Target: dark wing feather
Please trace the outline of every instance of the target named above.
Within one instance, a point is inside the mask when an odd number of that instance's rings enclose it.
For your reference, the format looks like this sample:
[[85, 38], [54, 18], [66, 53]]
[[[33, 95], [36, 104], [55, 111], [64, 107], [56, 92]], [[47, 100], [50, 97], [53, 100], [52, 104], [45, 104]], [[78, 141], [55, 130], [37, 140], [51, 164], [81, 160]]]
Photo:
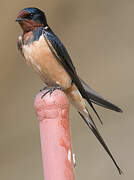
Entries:
[[50, 28], [48, 29], [46, 30], [48, 31], [44, 31], [44, 35], [48, 43], [48, 44], [52, 51], [59, 61], [63, 66], [70, 76], [72, 80], [76, 85], [80, 92], [82, 96], [87, 97], [88, 98], [86, 98], [89, 104], [97, 116], [101, 123], [102, 124], [101, 118], [99, 116], [97, 112], [92, 104], [92, 103], [88, 97], [89, 96], [86, 96], [86, 92], [83, 86], [81, 81], [76, 72], [75, 68], [69, 55], [66, 49], [59, 39], [58, 38], [52, 31]]
[[55, 51], [56, 54], [55, 54], [58, 58], [58, 59], [62, 65], [66, 68], [67, 71], [74, 73], [76, 73], [75, 67], [74, 66], [68, 53], [66, 49], [58, 38], [52, 31], [50, 28], [48, 30], [44, 31], [44, 36], [46, 37], [47, 41], [49, 41], [54, 49], [55, 50], [50, 49], [53, 51]]
[[45, 32], [44, 30], [44, 35], [52, 51], [60, 62], [64, 67], [72, 79], [73, 82], [75, 83], [81, 94], [88, 102], [89, 104], [92, 108], [99, 119], [100, 119], [99, 115], [97, 113], [92, 104], [92, 102], [96, 104], [104, 107], [118, 112], [122, 112], [122, 110], [115, 105], [109, 102], [95, 92], [95, 91], [88, 87], [88, 86], [84, 81], [79, 78], [76, 72], [76, 70], [66, 49], [59, 39], [58, 38], [52, 31], [49, 27]]
[[[121, 109], [107, 100], [105, 99], [97, 93], [92, 89], [81, 79], [81, 82], [86, 92], [86, 96], [88, 96], [88, 99], [90, 99], [90, 101], [98, 105], [108, 109], [113, 110], [117, 112], [123, 112]], [[86, 98], [86, 97], [82, 96], [85, 98]]]
[[59, 39], [58, 38], [52, 31], [50, 28], [44, 31], [44, 35], [47, 41], [49, 46], [54, 54], [57, 58], [57, 59], [63, 66], [70, 76], [73, 82], [75, 83], [81, 94], [85, 94], [86, 93], [77, 74], [74, 66], [68, 53], [66, 49]]
[[[86, 98], [90, 105], [97, 115], [99, 117], [92, 104], [89, 97], [88, 96], [86, 90], [84, 88], [83, 84], [77, 74], [75, 68], [67, 51], [61, 42], [57, 37], [52, 31], [50, 28], [48, 28], [46, 29], [48, 30], [44, 29], [44, 35], [47, 41], [50, 48], [56, 57], [66, 70], [70, 76], [72, 80], [76, 85], [82, 95], [82, 96]], [[121, 175], [121, 171], [115, 161], [108, 148], [102, 138], [98, 131], [94, 122], [92, 119], [93, 118], [90, 118], [87, 120], [80, 114], [85, 121], [88, 125], [97, 138], [100, 142], [104, 148], [108, 153], [110, 157], [111, 157], [119, 172]], [[88, 121], [90, 122], [87, 122]]]
[[76, 85], [80, 92], [83, 97], [87, 97], [86, 98], [89, 104], [97, 116], [101, 123], [102, 124], [101, 118], [99, 116], [92, 103], [86, 94], [86, 92], [83, 85], [82, 84], [82, 83], [76, 72], [75, 68], [69, 55], [66, 49], [59, 39], [58, 38], [52, 31], [51, 29], [46, 30], [48, 31], [44, 31], [44, 35], [48, 43], [48, 44], [52, 51], [59, 61], [63, 66], [66, 70], [70, 76], [72, 80]]

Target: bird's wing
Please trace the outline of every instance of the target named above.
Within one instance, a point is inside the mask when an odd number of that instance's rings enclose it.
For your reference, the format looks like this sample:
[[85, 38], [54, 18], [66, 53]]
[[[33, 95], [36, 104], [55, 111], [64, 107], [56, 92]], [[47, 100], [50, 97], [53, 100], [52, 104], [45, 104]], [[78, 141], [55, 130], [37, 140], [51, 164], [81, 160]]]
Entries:
[[[82, 85], [81, 81], [76, 72], [75, 68], [69, 55], [66, 49], [62, 43], [58, 38], [52, 31], [50, 28], [46, 30], [44, 28], [44, 34], [46, 41], [47, 41], [50, 48], [52, 52], [56, 57], [58, 61], [62, 64], [64, 68], [70, 76], [73, 82], [74, 82], [81, 94], [81, 95], [86, 97], [86, 92], [83, 85]], [[98, 114], [94, 108], [89, 98], [88, 102], [97, 116], [101, 122], [102, 122]]]
[[[82, 95], [88, 102], [97, 115], [99, 117], [93, 106], [87, 91], [88, 90], [84, 89], [86, 85], [85, 84], [78, 76], [76, 72], [75, 68], [68, 53], [66, 49], [59, 39], [58, 38], [52, 31], [50, 28], [47, 28], [47, 30], [44, 29], [44, 36], [47, 41], [50, 48], [52, 52], [56, 57], [57, 59], [63, 66], [70, 76], [72, 80], [75, 84], [79, 90]], [[87, 119], [80, 114], [81, 116], [90, 128], [93, 133], [97, 138], [101, 144], [107, 152], [112, 159], [118, 170], [121, 175], [121, 171], [109, 150], [107, 146], [103, 140], [99, 132], [98, 131], [94, 122], [89, 113], [89, 118]]]
[[83, 97], [87, 100], [89, 104], [97, 116], [101, 123], [102, 123], [101, 119], [100, 118], [91, 101], [92, 100], [90, 100], [88, 95], [85, 94], [87, 94], [81, 81], [77, 74], [76, 70], [68, 53], [66, 49], [62, 43], [58, 38], [52, 31], [49, 27], [46, 31], [44, 28], [44, 35], [52, 52], [53, 52], [57, 59], [63, 66], [67, 72], [70, 76], [72, 80], [75, 84]]
[[[56, 57], [57, 59], [63, 66], [70, 76], [73, 81], [76, 82], [74, 81], [79, 81], [80, 85], [81, 83], [77, 75], [76, 70], [68, 53], [66, 49], [59, 39], [58, 38], [52, 31], [50, 28], [49, 29], [44, 31], [44, 35], [47, 41], [50, 48]], [[82, 84], [81, 87], [83, 90]]]
[[92, 104], [92, 102], [98, 105], [105, 107], [105, 108], [113, 110], [118, 112], [122, 112], [122, 110], [115, 105], [110, 102], [106, 100], [101, 96], [96, 93], [95, 91], [90, 88], [89, 87], [85, 82], [78, 77], [76, 70], [68, 53], [66, 49], [62, 43], [58, 38], [52, 31], [50, 28], [48, 30], [44, 31], [44, 35], [52, 51], [55, 55], [59, 61], [63, 66], [66, 70], [72, 79], [73, 83], [74, 82], [81, 93], [81, 94], [88, 102], [92, 108], [95, 112], [99, 119], [101, 119], [100, 118], [94, 108]]
[[90, 100], [92, 102], [98, 105], [108, 109], [113, 110], [117, 112], [123, 112], [120, 108], [115, 105], [107, 100], [101, 96], [96, 92], [92, 89], [81, 79], [81, 82], [86, 92], [86, 94]]

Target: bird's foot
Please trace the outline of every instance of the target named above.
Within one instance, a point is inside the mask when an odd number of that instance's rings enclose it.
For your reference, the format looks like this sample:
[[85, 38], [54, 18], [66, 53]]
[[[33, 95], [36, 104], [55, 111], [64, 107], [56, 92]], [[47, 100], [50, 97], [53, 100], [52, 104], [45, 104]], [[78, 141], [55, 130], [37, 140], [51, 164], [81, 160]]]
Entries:
[[41, 99], [42, 98], [48, 93], [50, 93], [50, 96], [55, 90], [59, 89], [57, 90], [62, 90], [63, 92], [63, 88], [61, 86], [57, 85], [52, 87], [46, 86], [42, 89], [44, 90], [48, 90], [42, 95]]

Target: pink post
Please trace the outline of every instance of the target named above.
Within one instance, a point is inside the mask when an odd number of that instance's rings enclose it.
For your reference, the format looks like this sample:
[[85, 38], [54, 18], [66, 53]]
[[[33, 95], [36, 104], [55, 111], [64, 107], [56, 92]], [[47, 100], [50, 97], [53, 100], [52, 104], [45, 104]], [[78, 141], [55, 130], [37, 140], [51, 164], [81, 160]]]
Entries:
[[41, 99], [42, 95], [47, 91], [44, 90], [36, 96], [35, 101], [35, 108], [40, 128], [41, 145], [44, 173], [44, 179], [47, 180], [74, 180], [73, 163], [73, 158], [72, 151], [70, 134], [69, 117], [69, 103], [67, 98], [63, 91], [59, 90], [55, 90], [52, 94], [48, 93], [42, 98]]

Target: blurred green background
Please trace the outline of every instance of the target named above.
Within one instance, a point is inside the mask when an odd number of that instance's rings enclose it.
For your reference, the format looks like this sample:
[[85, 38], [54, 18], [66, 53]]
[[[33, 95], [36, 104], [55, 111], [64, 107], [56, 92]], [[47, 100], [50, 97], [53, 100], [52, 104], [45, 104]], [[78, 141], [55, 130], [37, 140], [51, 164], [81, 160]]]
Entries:
[[37, 75], [24, 63], [23, 59], [17, 49], [16, 42], [21, 30], [18, 24], [14, 21], [18, 12], [25, 7], [34, 6], [40, 8], [45, 11], [49, 24], [55, 32], [64, 43], [68, 50], [77, 69], [80, 76], [87, 81], [89, 85], [106, 98], [107, 98], [124, 110], [124, 113], [120, 114], [97, 107], [97, 109], [102, 118], [104, 123], [103, 128], [99, 123], [97, 119], [91, 111], [101, 133], [124, 172], [124, 176], [120, 177], [113, 163], [74, 109], [75, 108], [71, 107], [70, 118], [73, 149], [76, 155], [77, 165], [75, 169], [75, 175], [77, 180], [87, 179], [98, 180], [116, 180], [121, 178], [123, 180], [134, 178], [134, 173], [133, 169], [134, 165], [134, 122], [133, 118], [134, 114], [134, 69], [134, 1], [130, 0], [86, 0], [82, 1], [78, 0], [46, 0], [44, 1], [38, 0], [8, 1], [1, 1], [0, 14], [1, 29], [0, 34], [0, 79], [1, 85], [0, 112], [1, 116], [0, 121], [0, 180], [30, 180], [39, 180], [43, 179], [43, 174], [41, 156], [39, 129], [33, 106], [34, 100], [34, 96], [43, 88], [43, 84]]

